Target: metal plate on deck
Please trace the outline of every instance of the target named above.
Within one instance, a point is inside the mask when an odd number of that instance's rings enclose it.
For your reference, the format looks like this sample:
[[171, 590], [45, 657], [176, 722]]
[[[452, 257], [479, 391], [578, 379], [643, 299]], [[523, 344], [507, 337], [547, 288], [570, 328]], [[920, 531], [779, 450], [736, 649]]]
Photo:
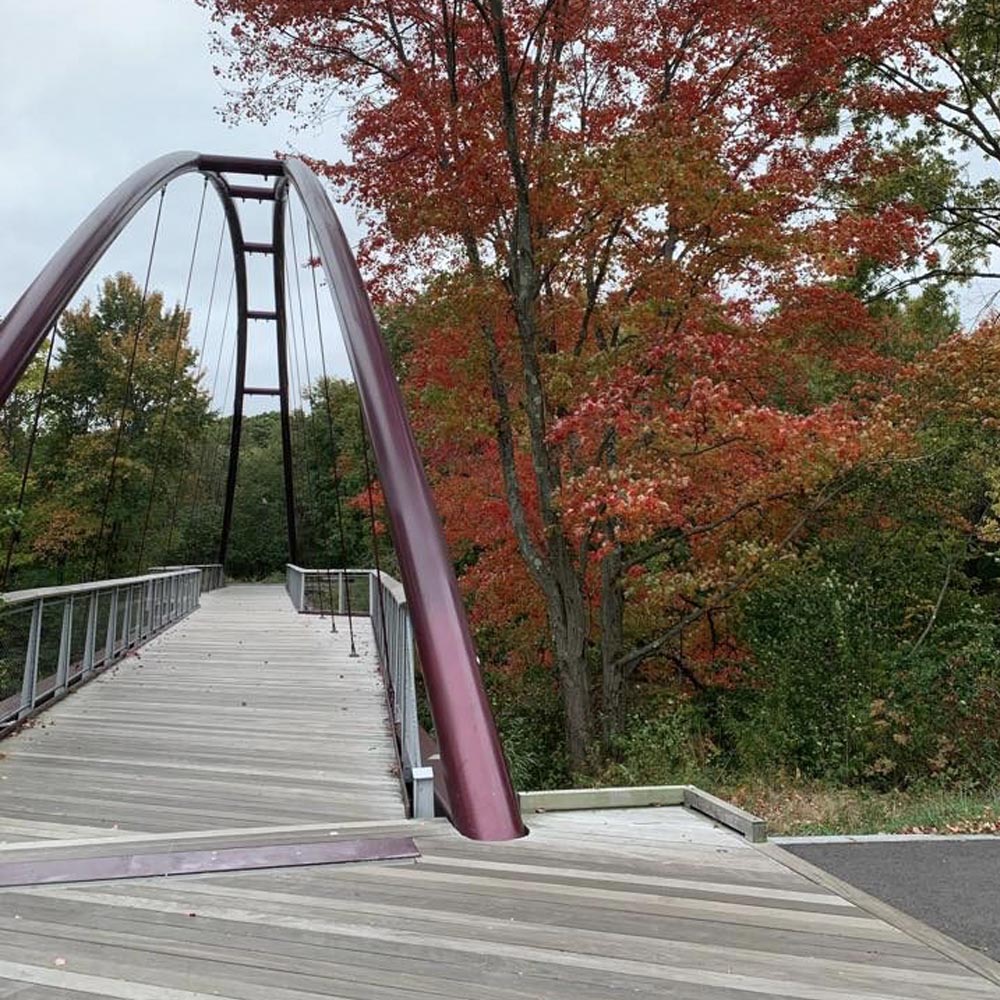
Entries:
[[419, 857], [419, 851], [411, 838], [399, 837], [322, 842], [139, 854], [127, 854], [99, 857], [20, 861], [0, 861], [0, 887], [9, 887], [221, 872], [414, 858]]

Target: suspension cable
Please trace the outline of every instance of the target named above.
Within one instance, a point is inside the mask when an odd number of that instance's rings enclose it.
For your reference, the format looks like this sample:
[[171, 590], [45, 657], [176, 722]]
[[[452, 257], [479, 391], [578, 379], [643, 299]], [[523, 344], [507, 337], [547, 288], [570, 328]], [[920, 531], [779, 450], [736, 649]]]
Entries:
[[[132, 384], [139, 342], [146, 317], [146, 308], [149, 285], [161, 221], [166, 188], [162, 187], [160, 193], [153, 235], [140, 304], [140, 311], [128, 364], [121, 408], [116, 431], [111, 466], [103, 499], [99, 531], [95, 544], [90, 576], [93, 580], [96, 575], [111, 496], [112, 495]], [[110, 538], [106, 555], [105, 574], [109, 572], [111, 553]]]
[[[201, 345], [199, 349], [199, 375], [204, 370], [204, 362], [214, 303], [224, 240], [227, 228], [226, 218], [223, 216], [218, 240], [208, 307], [203, 332]], [[202, 207], [204, 206], [204, 192], [203, 190]]]
[[199, 243], [208, 182], [207, 176], [204, 181], [191, 256], [187, 276], [183, 301], [174, 329], [175, 339], [167, 397], [159, 430], [158, 440], [154, 449], [154, 463], [148, 499], [136, 562], [135, 576], [140, 573], [162, 459], [167, 428], [173, 404], [175, 386], [178, 379], [178, 366], [181, 354], [181, 345], [183, 340], [184, 320], [187, 310]]
[[[198, 366], [196, 379], [200, 379], [205, 369], [205, 361], [207, 345], [214, 305], [224, 236], [226, 231], [226, 221], [224, 216], [220, 230], [208, 305], [198, 358]], [[171, 551], [180, 503], [181, 494], [185, 484], [191, 485], [191, 479], [182, 473], [178, 477], [171, 508], [171, 514], [166, 549]], [[200, 482], [201, 473], [208, 448], [207, 438], [202, 441], [199, 459], [197, 476], [195, 486]], [[227, 317], [235, 276], [234, 271], [227, 304]]]
[[[206, 436], [201, 450], [196, 477], [190, 495], [187, 519], [189, 526], [194, 516], [194, 512], [200, 498], [207, 457], [211, 451], [212, 457], [209, 463], [209, 471], [214, 469], [219, 447], [217, 440], [210, 442]], [[229, 322], [235, 285], [235, 268], [229, 288], [224, 316], [217, 360], [214, 369], [211, 391], [209, 397], [210, 405], [214, 404], [219, 375], [223, 361], [223, 355], [229, 331]]]
[[[325, 414], [329, 438], [334, 490], [334, 504], [340, 548], [340, 562], [346, 575], [347, 551], [346, 537], [341, 498], [341, 484], [339, 470], [339, 456], [330, 398], [330, 380], [326, 361], [325, 342], [320, 308], [316, 268], [313, 264], [315, 257], [311, 228], [307, 227], [307, 234], [314, 304], [319, 341]], [[350, 593], [350, 586], [345, 586], [345, 601], [350, 635], [351, 655], [356, 656]]]
[[[289, 226], [294, 258], [296, 262], [296, 285], [300, 318], [300, 332], [302, 339], [304, 359], [308, 384], [307, 394], [309, 398], [311, 422], [315, 419], [315, 408], [312, 404], [312, 394], [313, 385], [309, 361], [309, 354], [299, 268], [299, 261], [295, 231], [293, 212], [289, 211]], [[350, 589], [343, 551], [341, 551], [341, 571], [345, 581], [343, 589], [348, 620], [351, 651], [351, 655], [356, 655], [355, 649], [350, 599]], [[332, 577], [329, 562], [333, 559], [330, 554], [323, 559], [326, 563], [325, 579], [330, 610], [331, 631], [337, 631], [334, 607]], [[317, 483], [314, 490], [314, 503], [318, 510], [319, 488]], [[323, 334], [317, 311], [318, 336], [321, 342]], [[310, 266], [312, 261], [311, 244], [310, 246]], [[310, 468], [307, 452], [307, 470]], [[318, 479], [318, 468], [314, 476]]]
[[388, 657], [388, 643], [380, 558], [380, 552], [377, 534], [373, 493], [371, 468], [368, 456], [368, 440], [363, 410], [359, 396], [358, 403], [358, 413], [368, 505], [372, 548], [379, 598], [378, 602], [380, 622], [383, 643], [382, 648]]
[[[231, 434], [225, 434], [216, 439], [212, 462], [212, 469], [218, 469], [212, 491], [212, 495], [221, 500], [228, 456], [231, 445]], [[223, 401], [228, 399], [233, 384], [237, 353], [239, 348], [238, 337], [234, 337], [229, 359], [222, 397]], [[221, 369], [222, 359], [222, 353], [220, 348], [219, 364]]]
[[[23, 507], [31, 464], [38, 433], [42, 405], [51, 367], [57, 330], [54, 324], [51, 333], [41, 383], [36, 396], [34, 412], [25, 461], [21, 476], [17, 507], [19, 515], [23, 515]], [[16, 546], [21, 536], [21, 524], [20, 520], [12, 529], [7, 547], [0, 590], [6, 590], [11, 563]]]
[[[291, 427], [294, 434], [297, 430], [298, 446], [293, 446], [293, 462], [297, 455], [298, 463], [298, 472], [303, 488], [296, 491], [299, 509], [299, 534], [305, 537], [307, 502], [316, 505], [315, 492], [306, 449], [306, 428], [301, 369], [296, 336], [297, 330], [294, 309], [287, 309], [287, 314], [290, 336], [286, 338], [286, 348], [288, 352], [290, 376], [298, 405], [292, 413]], [[285, 285], [289, 290], [292, 286], [289, 273], [288, 256], [284, 255]]]

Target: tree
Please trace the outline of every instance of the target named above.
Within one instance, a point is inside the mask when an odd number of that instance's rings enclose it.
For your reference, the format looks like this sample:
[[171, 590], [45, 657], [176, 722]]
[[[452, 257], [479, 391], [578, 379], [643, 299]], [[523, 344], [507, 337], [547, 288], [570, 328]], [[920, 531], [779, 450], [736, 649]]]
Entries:
[[191, 317], [178, 308], [166, 309], [160, 292], [145, 297], [131, 275], [119, 274], [103, 282], [96, 303], [86, 299], [78, 309], [65, 311], [60, 321], [57, 346], [42, 401], [40, 432], [32, 464], [29, 494], [24, 509], [25, 537], [20, 548], [22, 562], [56, 563], [61, 576], [70, 565], [80, 575], [88, 574], [96, 558], [99, 570], [134, 573], [140, 564], [156, 562], [164, 544], [167, 484], [176, 481], [208, 422], [208, 401], [193, 371], [195, 356], [186, 339]]
[[934, 226], [930, 235], [937, 252], [930, 257], [927, 267], [904, 279], [904, 283], [1000, 277], [989, 261], [1000, 245], [997, 205], [1000, 189], [995, 170], [1000, 161], [1000, 14], [996, 0], [939, 0], [916, 9], [909, 30], [915, 46], [906, 54], [887, 52], [865, 61], [858, 69], [879, 86], [892, 86], [909, 102], [915, 94], [922, 98], [911, 116], [872, 123], [881, 140], [894, 142], [901, 162], [909, 164], [907, 184], [913, 196], [924, 206]]
[[[351, 163], [312, 162], [365, 212], [370, 231], [361, 254], [379, 298], [403, 303], [413, 323], [406, 382], [451, 544], [473, 590], [472, 603], [519, 624], [535, 620], [539, 596], [565, 709], [568, 749], [574, 766], [583, 765], [598, 713], [606, 740], [621, 726], [624, 684], [650, 658], [671, 663], [701, 684], [696, 654], [718, 641], [715, 613], [839, 488], [846, 470], [885, 448], [896, 432], [876, 405], [894, 365], [880, 350], [892, 323], [869, 312], [843, 281], [871, 262], [890, 268], [918, 254], [924, 230], [921, 208], [889, 183], [900, 163], [871, 149], [858, 122], [923, 110], [934, 96], [881, 84], [854, 71], [859, 64], [912, 57], [909, 23], [931, 9], [925, 0], [852, 1], [790, 6], [769, 0], [677, 3], [480, 0], [313, 3], [270, 0], [200, 0], [227, 29], [217, 42], [237, 88], [230, 114], [265, 119], [277, 110], [319, 111], [335, 99], [349, 106]], [[846, 395], [816, 395], [819, 383], [850, 388]]]

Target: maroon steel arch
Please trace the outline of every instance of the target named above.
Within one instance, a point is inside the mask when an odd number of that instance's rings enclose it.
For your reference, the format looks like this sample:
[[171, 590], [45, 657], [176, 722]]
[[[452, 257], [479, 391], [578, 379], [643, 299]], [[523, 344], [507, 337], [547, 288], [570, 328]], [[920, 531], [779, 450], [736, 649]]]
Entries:
[[[221, 196], [232, 226], [232, 198], [244, 190], [220, 180], [222, 174], [247, 174], [286, 178], [299, 194], [312, 230], [340, 320], [378, 466], [447, 779], [452, 818], [463, 835], [479, 840], [504, 840], [522, 836], [524, 828], [482, 682], [464, 610], [438, 518], [387, 351], [357, 265], [331, 203], [318, 177], [301, 161], [208, 156], [186, 151], [165, 155], [136, 172], [105, 198], [61, 247], [0, 324], [0, 404], [7, 399], [41, 342], [103, 253], [144, 203], [168, 182], [185, 173], [198, 170], [210, 177]], [[234, 246], [243, 238], [234, 233]]]

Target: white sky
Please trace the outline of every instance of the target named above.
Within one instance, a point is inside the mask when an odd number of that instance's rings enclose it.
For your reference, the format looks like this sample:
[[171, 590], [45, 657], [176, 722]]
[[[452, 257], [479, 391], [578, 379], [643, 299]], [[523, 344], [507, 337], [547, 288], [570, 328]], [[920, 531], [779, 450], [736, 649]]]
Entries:
[[[298, 148], [334, 160], [342, 154], [336, 118], [315, 131], [294, 133], [288, 121], [228, 128], [215, 109], [223, 103], [223, 90], [212, 69], [209, 14], [190, 0], [0, 0], [0, 314], [5, 313], [77, 224], [129, 173], [161, 154], [179, 149], [257, 156]], [[169, 186], [150, 285], [165, 292], [169, 302], [182, 300], [203, 181], [194, 174]], [[129, 270], [142, 281], [155, 217], [155, 199], [135, 218], [80, 291], [93, 297], [101, 277], [119, 270]], [[199, 347], [204, 336], [208, 297], [222, 215], [210, 190], [190, 303], [194, 310], [192, 341]], [[248, 384], [277, 385], [270, 324], [251, 323]], [[205, 356], [212, 367], [218, 356], [232, 260], [225, 247]], [[332, 351], [331, 366], [341, 376], [349, 371], [326, 288], [321, 288], [323, 322]], [[266, 240], [270, 205], [263, 210], [252, 204], [245, 209], [248, 239]], [[256, 282], [251, 270], [250, 308], [270, 307], [270, 281]], [[249, 413], [275, 407], [269, 397], [248, 398]], [[357, 227], [351, 214], [338, 205], [347, 233], [356, 238]], [[220, 396], [229, 366], [224, 363], [217, 392]], [[304, 240], [303, 220], [297, 216], [298, 238]]]

